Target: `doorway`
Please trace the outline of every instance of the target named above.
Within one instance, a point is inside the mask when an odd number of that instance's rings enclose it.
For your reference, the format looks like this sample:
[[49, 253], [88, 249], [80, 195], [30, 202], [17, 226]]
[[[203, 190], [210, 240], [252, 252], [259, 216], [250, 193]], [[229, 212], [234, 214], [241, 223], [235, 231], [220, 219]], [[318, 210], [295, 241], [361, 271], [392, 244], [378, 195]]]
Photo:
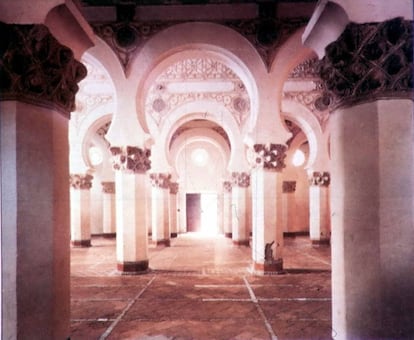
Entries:
[[217, 207], [217, 193], [187, 193], [186, 196], [187, 229], [187, 232], [200, 232], [204, 234], [211, 235], [216, 235], [218, 230], [217, 221], [218, 210]]

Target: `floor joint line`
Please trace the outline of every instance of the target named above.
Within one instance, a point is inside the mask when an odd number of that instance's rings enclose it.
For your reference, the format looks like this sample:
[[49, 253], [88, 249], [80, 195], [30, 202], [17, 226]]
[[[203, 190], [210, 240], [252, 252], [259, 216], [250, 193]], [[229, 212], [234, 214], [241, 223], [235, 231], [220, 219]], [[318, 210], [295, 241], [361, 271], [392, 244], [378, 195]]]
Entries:
[[133, 300], [130, 301], [117, 318], [113, 322], [104, 333], [100, 336], [99, 340], [104, 340], [108, 337], [119, 322], [122, 318], [129, 310], [132, 306], [139, 298], [152, 283], [155, 280], [156, 276], [153, 276], [151, 280], [147, 283], [145, 287], [141, 289], [141, 291], [135, 296]]
[[271, 325], [268, 320], [259, 303], [258, 304], [259, 301], [256, 296], [252, 288], [247, 280], [245, 276], [244, 275], [243, 279], [249, 292], [251, 299], [251, 301], [255, 304], [256, 308], [258, 311], [264, 322], [266, 328], [272, 340], [278, 340], [278, 339]]

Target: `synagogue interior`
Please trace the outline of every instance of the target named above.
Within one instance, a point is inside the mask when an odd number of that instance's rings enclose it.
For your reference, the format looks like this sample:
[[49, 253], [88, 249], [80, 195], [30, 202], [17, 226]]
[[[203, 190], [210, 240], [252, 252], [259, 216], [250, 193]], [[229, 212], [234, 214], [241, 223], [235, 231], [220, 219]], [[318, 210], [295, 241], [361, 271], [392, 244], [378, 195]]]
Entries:
[[351, 339], [414, 339], [414, 209], [413, 0], [47, 0], [0, 1], [1, 292], [1, 339]]

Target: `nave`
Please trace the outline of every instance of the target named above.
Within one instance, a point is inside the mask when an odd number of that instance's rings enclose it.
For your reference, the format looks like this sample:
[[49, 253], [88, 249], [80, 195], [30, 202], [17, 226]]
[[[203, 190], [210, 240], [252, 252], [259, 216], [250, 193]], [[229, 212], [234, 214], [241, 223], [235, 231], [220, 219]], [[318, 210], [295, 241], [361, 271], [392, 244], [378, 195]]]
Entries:
[[144, 275], [121, 275], [116, 271], [115, 240], [93, 236], [91, 248], [71, 248], [71, 339], [279, 339], [331, 339], [331, 308], [330, 249], [326, 247], [312, 247], [307, 236], [285, 237], [285, 274], [258, 276], [251, 273], [251, 248], [244, 246], [234, 246], [231, 240], [220, 235], [207, 237], [199, 233], [185, 233], [172, 240], [170, 247], [149, 246], [150, 271]]

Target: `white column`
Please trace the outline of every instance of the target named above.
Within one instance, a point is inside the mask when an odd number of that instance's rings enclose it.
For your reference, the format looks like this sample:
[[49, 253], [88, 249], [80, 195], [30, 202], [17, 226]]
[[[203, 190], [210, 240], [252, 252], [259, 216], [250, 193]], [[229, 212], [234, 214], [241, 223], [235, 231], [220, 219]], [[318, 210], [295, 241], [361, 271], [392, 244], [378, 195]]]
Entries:
[[255, 272], [259, 273], [274, 272], [281, 272], [283, 269], [283, 236], [282, 213], [282, 198], [281, 171], [285, 167], [284, 162], [286, 146], [279, 144], [255, 144], [254, 148], [256, 164], [252, 171], [252, 185], [253, 229], [252, 248], [253, 268]]
[[170, 182], [169, 191], [170, 189], [169, 204], [169, 214], [170, 232], [171, 238], [175, 238], [178, 236], [177, 221], [177, 195], [179, 187], [177, 182]]
[[3, 339], [67, 339], [70, 335], [70, 224], [68, 146], [68, 118], [58, 112], [48, 109], [14, 101], [0, 101], [0, 110], [1, 186], [1, 261], [2, 281], [1, 285], [2, 319], [1, 331]]
[[116, 237], [116, 220], [115, 197], [115, 182], [102, 182], [103, 202], [103, 236], [109, 238]]
[[229, 181], [224, 181], [223, 184], [223, 225], [224, 233], [225, 237], [230, 238], [232, 238], [232, 183]]
[[289, 233], [290, 231], [294, 229], [296, 221], [296, 201], [295, 197], [296, 185], [296, 181], [282, 181], [282, 220], [283, 232]]
[[91, 246], [90, 212], [90, 189], [92, 185], [92, 176], [87, 174], [71, 174], [70, 179], [70, 199], [71, 231], [71, 242], [73, 246], [83, 247], [87, 247]]
[[[179, 202], [178, 213], [178, 220], [179, 222], [178, 229], [180, 233], [185, 233], [187, 232], [186, 213], [186, 194], [183, 190], [179, 190], [178, 195]], [[181, 188], [183, 186], [179, 184]]]
[[146, 172], [150, 167], [149, 156], [150, 152], [148, 150], [130, 146], [124, 147], [111, 147], [110, 149], [114, 157], [115, 180], [116, 186], [115, 192], [116, 198], [116, 237], [117, 267], [120, 272], [127, 273], [138, 273], [147, 272], [149, 263], [148, 256], [148, 242], [146, 216], [146, 197], [145, 193], [146, 181]]
[[232, 175], [233, 186], [232, 189], [232, 209], [231, 213], [232, 219], [232, 236], [233, 244], [238, 245], [243, 245], [248, 246], [249, 244], [248, 226], [247, 225], [248, 221], [247, 212], [248, 198], [247, 191], [250, 184], [250, 174], [243, 172], [233, 172]]
[[147, 176], [146, 185], [145, 196], [146, 194], [146, 220], [147, 226], [148, 236], [152, 236], [152, 185], [149, 176]]
[[151, 173], [150, 177], [152, 185], [152, 240], [155, 245], [159, 245], [170, 246], [169, 211], [169, 185], [171, 176], [170, 174], [156, 173]]
[[330, 237], [331, 233], [330, 229], [330, 213], [329, 194], [330, 174], [327, 172], [313, 172], [310, 181], [309, 194], [310, 216], [310, 240], [314, 246], [326, 245], [330, 245]]

